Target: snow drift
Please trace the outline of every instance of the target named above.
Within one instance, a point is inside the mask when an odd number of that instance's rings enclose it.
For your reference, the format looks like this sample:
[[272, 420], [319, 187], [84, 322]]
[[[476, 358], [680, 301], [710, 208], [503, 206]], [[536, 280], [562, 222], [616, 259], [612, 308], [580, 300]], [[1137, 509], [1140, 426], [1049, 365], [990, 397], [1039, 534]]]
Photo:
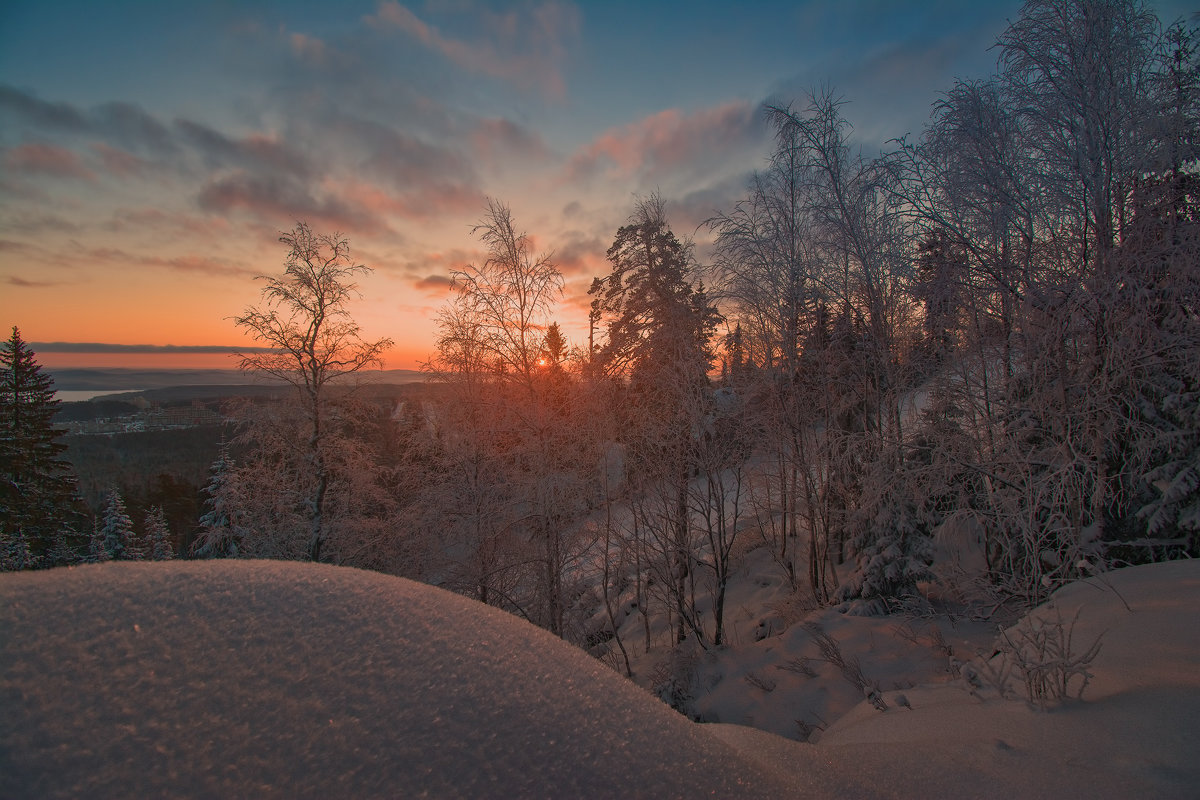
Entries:
[[0, 797], [126, 797], [613, 796], [784, 796], [799, 792], [798, 783], [752, 762], [593, 659], [525, 622], [467, 599], [398, 578], [332, 566], [276, 562], [214, 561], [109, 564], [0, 575]]
[[1085, 698], [1043, 712], [960, 682], [907, 688], [904, 703], [890, 690], [885, 713], [865, 701], [829, 727], [814, 746], [737, 725], [694, 725], [593, 659], [524, 622], [469, 600], [405, 580], [349, 569], [298, 563], [229, 561], [118, 563], [0, 576], [0, 797], [452, 796], [849, 797], [1194, 797], [1200, 782], [1200, 562], [1179, 562], [1127, 569], [1065, 587], [1033, 615], [1079, 616], [1076, 634], [1082, 644], [1104, 634]]

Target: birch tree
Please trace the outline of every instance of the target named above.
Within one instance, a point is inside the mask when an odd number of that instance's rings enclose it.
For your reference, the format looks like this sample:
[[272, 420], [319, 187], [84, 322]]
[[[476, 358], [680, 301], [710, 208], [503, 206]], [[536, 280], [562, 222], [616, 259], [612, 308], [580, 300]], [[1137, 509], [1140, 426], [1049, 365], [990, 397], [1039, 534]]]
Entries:
[[249, 308], [234, 321], [268, 349], [241, 355], [240, 369], [272, 376], [292, 386], [304, 419], [305, 514], [309, 533], [305, 557], [320, 562], [327, 537], [326, 496], [333, 477], [325, 444], [328, 423], [331, 385], [368, 367], [382, 365], [382, 354], [393, 342], [389, 339], [363, 341], [360, 328], [350, 315], [348, 305], [357, 292], [355, 278], [372, 270], [352, 260], [348, 241], [339, 234], [317, 234], [301, 221], [294, 229], [279, 238], [288, 248], [283, 276], [259, 276], [264, 282], [261, 305]]

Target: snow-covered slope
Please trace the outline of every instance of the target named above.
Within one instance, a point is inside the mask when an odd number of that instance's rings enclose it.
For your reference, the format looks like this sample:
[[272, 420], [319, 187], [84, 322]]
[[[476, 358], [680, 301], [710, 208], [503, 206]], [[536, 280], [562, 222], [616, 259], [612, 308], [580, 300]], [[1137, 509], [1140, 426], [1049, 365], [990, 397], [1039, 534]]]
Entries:
[[[1075, 641], [1083, 647], [1104, 633], [1085, 699], [1044, 712], [956, 681], [929, 685], [884, 692], [887, 712], [864, 702], [828, 727], [816, 744], [803, 744], [739, 725], [693, 725], [596, 661], [527, 624], [463, 598], [395, 578], [334, 567], [266, 562], [106, 564], [0, 577], [0, 797], [250, 796], [685, 797], [1197, 797], [1200, 786], [1200, 562], [1177, 562], [1122, 570], [1063, 588], [1037, 614], [1079, 615]], [[781, 690], [762, 703], [787, 705]], [[835, 630], [851, 643], [852, 629]]]
[[404, 797], [425, 795], [479, 797], [786, 796], [803, 790], [802, 782], [754, 762], [579, 651], [518, 619], [455, 595], [392, 577], [330, 566], [232, 561], [227, 562], [119, 563], [0, 576], [0, 797]]
[[[823, 733], [816, 745], [780, 747], [781, 739], [739, 726], [716, 726], [727, 740], [768, 759], [791, 754], [791, 762], [822, 793], [856, 797], [1101, 798], [1200, 798], [1200, 591], [1200, 560], [1127, 568], [1064, 587], [1030, 616], [1051, 621], [1077, 619], [1071, 650], [1081, 652], [1102, 635], [1101, 649], [1089, 669], [1093, 676], [1081, 701], [1070, 701], [1047, 711], [1034, 710], [1023, 699], [1001, 699], [985, 687], [972, 693], [963, 681], [883, 693], [889, 710], [881, 712], [865, 701]], [[896, 702], [902, 693], [909, 707]]]

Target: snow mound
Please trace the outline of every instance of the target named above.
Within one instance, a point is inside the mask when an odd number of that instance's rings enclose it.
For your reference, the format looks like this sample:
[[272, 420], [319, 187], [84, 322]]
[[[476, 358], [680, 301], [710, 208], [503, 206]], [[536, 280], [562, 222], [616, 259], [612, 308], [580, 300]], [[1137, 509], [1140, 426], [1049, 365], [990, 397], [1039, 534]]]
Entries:
[[1073, 632], [1072, 651], [1084, 650], [1100, 636], [1101, 647], [1090, 668], [1092, 676], [1082, 701], [1071, 700], [1043, 712], [1022, 699], [1004, 699], [960, 681], [885, 692], [886, 713], [865, 701], [829, 727], [814, 745], [799, 745], [747, 728], [718, 726], [718, 734], [745, 751], [778, 761], [790, 752], [794, 768], [804, 773], [819, 795], [867, 797], [979, 797], [1195, 798], [1200, 795], [1200, 596], [1200, 561], [1183, 561], [1127, 568], [1065, 586], [1029, 616], [1049, 621], [1078, 619]]
[[729, 745], [707, 729], [686, 720], [598, 662], [531, 625], [464, 598], [402, 579], [333, 566], [274, 562], [214, 561], [105, 564], [0, 576], [0, 797], [233, 797], [527, 796], [780, 797], [803, 793], [808, 783]]

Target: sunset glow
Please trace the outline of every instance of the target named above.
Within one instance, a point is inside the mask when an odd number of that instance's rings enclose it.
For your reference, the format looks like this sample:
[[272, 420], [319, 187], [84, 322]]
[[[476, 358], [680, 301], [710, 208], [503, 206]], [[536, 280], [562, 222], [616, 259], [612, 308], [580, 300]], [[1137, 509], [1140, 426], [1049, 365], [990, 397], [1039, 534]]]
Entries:
[[[735, 203], [770, 148], [760, 109], [767, 99], [787, 101], [817, 83], [831, 83], [846, 97], [858, 142], [868, 149], [925, 125], [927, 110], [953, 78], [987, 74], [995, 65], [987, 50], [1020, 5], [842, 2], [728, 4], [524, 3], [389, 2], [328, 5], [10, 2], [0, 9], [0, 325], [18, 325], [27, 341], [243, 348], [252, 344], [230, 319], [260, 298], [255, 276], [281, 270], [280, 233], [304, 219], [316, 230], [346, 235], [355, 260], [373, 268], [351, 309], [367, 339], [395, 339], [386, 367], [416, 369], [434, 349], [434, 320], [449, 290], [449, 274], [482, 253], [471, 232], [490, 196], [510, 204], [517, 223], [554, 256], [567, 281], [557, 317], [570, 344], [586, 341], [587, 286], [608, 269], [604, 255], [636, 196], [661, 191], [677, 232], [704, 240], [702, 221]], [[39, 353], [46, 365], [233, 366], [229, 355], [161, 352]], [[1174, 2], [1153, 4], [1167, 21], [1188, 10]]]

